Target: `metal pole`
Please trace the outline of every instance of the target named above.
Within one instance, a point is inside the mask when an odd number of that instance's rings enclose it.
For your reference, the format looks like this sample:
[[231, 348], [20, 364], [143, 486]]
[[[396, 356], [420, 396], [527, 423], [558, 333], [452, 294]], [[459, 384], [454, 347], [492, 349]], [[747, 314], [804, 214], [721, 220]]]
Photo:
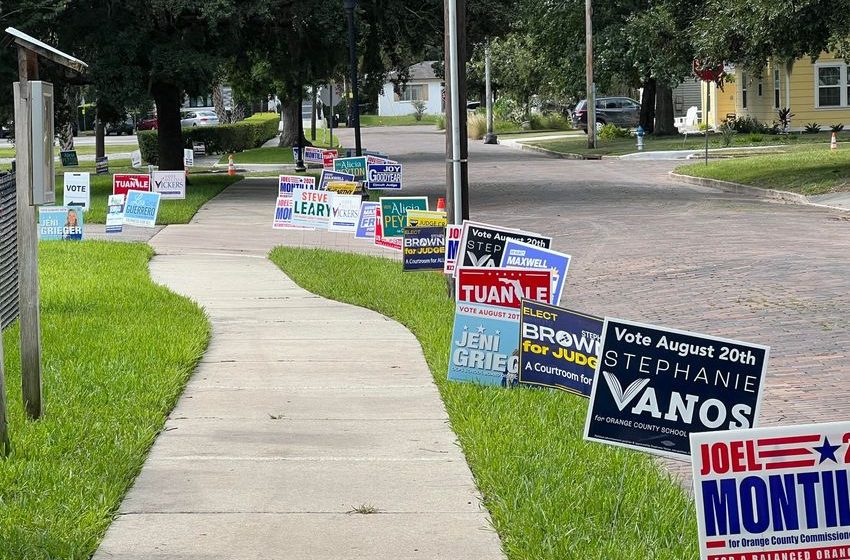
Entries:
[[586, 71], [587, 93], [587, 108], [588, 148], [592, 149], [596, 149], [596, 136], [595, 85], [593, 79], [593, 45], [592, 22], [592, 0], [585, 0], [586, 16]]
[[353, 98], [351, 106], [353, 124], [355, 131], [355, 142], [356, 154], [358, 157], [362, 155], [362, 149], [360, 125], [359, 93], [358, 80], [358, 70], [356, 44], [357, 42], [357, 33], [354, 16], [354, 10], [358, 0], [345, 0], [344, 6], [346, 13], [348, 25], [350, 64], [351, 87], [351, 94]]
[[333, 138], [334, 123], [335, 113], [335, 108], [333, 100], [333, 96], [335, 85], [333, 81], [331, 81], [329, 87], [329, 101], [330, 105], [329, 128], [329, 133], [330, 137], [329, 142], [329, 148], [333, 149], [334, 145]]
[[484, 139], [484, 144], [498, 144], [497, 136], [494, 131], [493, 99], [491, 77], [491, 51], [490, 42], [488, 38], [485, 45], [485, 77], [487, 124], [487, 133]]
[[299, 86], [298, 91], [299, 100], [298, 103], [298, 139], [297, 143], [298, 147], [298, 156], [295, 169], [296, 172], [304, 172], [307, 170], [304, 162], [304, 150], [305, 146], [304, 142], [303, 119], [303, 88]]
[[459, 109], [458, 51], [457, 32], [457, 0], [449, 0], [449, 27], [448, 31], [449, 37], [450, 81], [450, 102], [453, 109], [451, 158], [453, 185], [453, 224], [459, 224], [463, 222], [461, 163], [460, 154], [461, 150], [460, 142], [461, 138], [460, 123], [461, 119], [457, 113]]
[[38, 260], [37, 211], [31, 200], [33, 175], [32, 144], [30, 125], [31, 92], [28, 81], [38, 78], [37, 58], [35, 53], [19, 47], [18, 52], [20, 95], [16, 108], [16, 144], [18, 148], [16, 155], [17, 213], [19, 280], [19, 300], [22, 388], [24, 404], [28, 416], [33, 419], [41, 418], [43, 412], [42, 387]]

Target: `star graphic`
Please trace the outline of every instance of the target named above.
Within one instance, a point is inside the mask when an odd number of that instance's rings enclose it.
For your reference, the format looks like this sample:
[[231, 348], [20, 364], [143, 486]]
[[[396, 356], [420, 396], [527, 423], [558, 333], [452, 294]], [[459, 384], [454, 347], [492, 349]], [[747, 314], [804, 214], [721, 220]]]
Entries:
[[486, 330], [487, 329], [483, 326], [479, 326], [478, 328], [477, 326], [477, 332], [480, 333], [484, 333]]
[[499, 330], [497, 330], [495, 334], [498, 335], [500, 335], [501, 334]]
[[831, 460], [838, 463], [838, 460], [836, 459], [835, 452], [842, 446], [838, 445], [831, 445], [827, 436], [824, 439], [823, 445], [819, 447], [815, 447], [812, 449], [820, 454], [820, 459], [819, 464], [821, 464], [827, 460]]

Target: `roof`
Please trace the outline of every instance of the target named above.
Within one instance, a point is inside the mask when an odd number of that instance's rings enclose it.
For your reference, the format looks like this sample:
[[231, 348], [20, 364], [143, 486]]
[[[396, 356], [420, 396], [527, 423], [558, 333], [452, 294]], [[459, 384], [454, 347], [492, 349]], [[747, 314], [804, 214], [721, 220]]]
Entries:
[[[409, 81], [420, 80], [436, 80], [441, 79], [434, 73], [433, 65], [437, 61], [425, 61], [413, 65], [409, 67]], [[396, 77], [396, 72], [391, 72], [388, 78], [392, 79]]]

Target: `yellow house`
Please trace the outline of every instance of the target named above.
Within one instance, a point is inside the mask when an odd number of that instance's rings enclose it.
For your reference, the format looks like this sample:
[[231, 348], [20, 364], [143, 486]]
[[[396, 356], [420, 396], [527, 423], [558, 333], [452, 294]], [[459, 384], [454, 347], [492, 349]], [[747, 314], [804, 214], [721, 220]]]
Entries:
[[777, 111], [781, 108], [790, 107], [793, 114], [789, 129], [795, 131], [803, 130], [807, 123], [818, 123], [824, 131], [837, 124], [850, 125], [850, 72], [845, 60], [836, 58], [831, 54], [824, 52], [814, 64], [808, 56], [794, 61], [790, 68], [780, 61], [772, 60], [758, 73], [746, 71], [740, 68], [733, 68], [729, 73], [732, 79], [725, 84], [725, 91], [720, 91], [714, 84], [702, 85], [703, 122], [716, 129], [729, 116], [755, 118], [768, 125], [779, 121]]

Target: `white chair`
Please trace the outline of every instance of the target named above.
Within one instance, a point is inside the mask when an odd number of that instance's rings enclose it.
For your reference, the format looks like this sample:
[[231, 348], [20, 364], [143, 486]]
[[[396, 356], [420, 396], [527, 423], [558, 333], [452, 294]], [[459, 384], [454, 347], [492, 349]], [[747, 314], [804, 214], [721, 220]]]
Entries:
[[689, 134], [699, 134], [703, 132], [700, 128], [701, 112], [695, 105], [688, 108], [685, 116], [674, 119], [674, 124], [680, 133], [684, 135], [683, 147]]

